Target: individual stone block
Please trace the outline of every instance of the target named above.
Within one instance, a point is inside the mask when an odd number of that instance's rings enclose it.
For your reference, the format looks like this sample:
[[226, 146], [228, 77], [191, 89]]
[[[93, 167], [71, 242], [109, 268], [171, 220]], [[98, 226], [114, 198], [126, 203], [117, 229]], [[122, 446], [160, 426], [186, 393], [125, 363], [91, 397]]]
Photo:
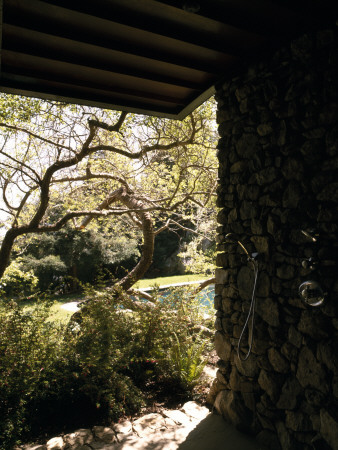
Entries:
[[223, 373], [219, 370], [217, 370], [216, 375], [218, 381], [222, 384], [226, 386], [227, 386], [228, 382], [228, 380], [226, 378], [224, 373]]
[[218, 379], [215, 379], [212, 384], [207, 397], [206, 399], [206, 403], [212, 405], [213, 405], [215, 401], [217, 396], [220, 391], [228, 388], [228, 386], [222, 383], [220, 383]]
[[203, 419], [207, 417], [210, 413], [209, 409], [205, 407], [199, 405], [195, 402], [192, 401], [185, 403], [182, 408], [181, 408], [183, 412], [194, 419], [202, 420]]
[[230, 359], [231, 351], [231, 345], [229, 341], [226, 337], [222, 332], [217, 331], [215, 334], [215, 349], [217, 354], [222, 360], [227, 361]]
[[231, 372], [229, 380], [229, 385], [232, 391], [240, 391], [241, 387], [241, 379], [240, 375], [237, 370], [235, 366], [233, 366]]
[[214, 405], [216, 410], [228, 421], [233, 424], [240, 428], [248, 430], [251, 426], [252, 422], [252, 415], [250, 411], [246, 407], [239, 393], [227, 390], [223, 390], [218, 394]]
[[299, 382], [304, 388], [308, 387], [312, 387], [324, 393], [327, 393], [329, 389], [327, 379], [327, 375], [322, 365], [317, 361], [309, 347], [304, 346], [301, 350], [298, 361], [298, 367], [296, 376]]
[[94, 439], [91, 430], [87, 429], [79, 429], [74, 432], [69, 434], [64, 435], [64, 439], [66, 446], [74, 446], [79, 448], [82, 446], [86, 444], [90, 444], [92, 443]]
[[229, 271], [224, 269], [218, 268], [216, 268], [215, 272], [216, 284], [226, 284], [228, 280], [229, 276]]
[[268, 352], [268, 358], [270, 363], [276, 372], [281, 373], [288, 373], [290, 369], [290, 366], [288, 361], [274, 348], [270, 348]]
[[320, 418], [321, 426], [320, 430], [322, 435], [330, 446], [331, 446], [332, 450], [338, 450], [338, 423], [337, 418], [326, 409], [320, 409]]
[[237, 141], [236, 144], [236, 150], [239, 156], [242, 157], [250, 159], [250, 158], [254, 157], [255, 153], [260, 150], [259, 140], [257, 135], [248, 133], [244, 133]]
[[59, 437], [55, 437], [49, 440], [48, 441], [46, 445], [47, 450], [63, 450], [65, 446], [65, 444], [62, 437], [60, 435]]
[[257, 362], [257, 357], [253, 354], [251, 354], [249, 358], [247, 360], [243, 361], [237, 357], [236, 356], [235, 362], [237, 369], [239, 373], [246, 377], [250, 377], [250, 378], [254, 377], [258, 374], [259, 370], [259, 368]]
[[256, 184], [256, 182], [259, 186], [263, 186], [268, 185], [272, 183], [277, 179], [278, 175], [277, 171], [275, 167], [268, 167], [259, 171], [252, 175], [252, 180], [250, 177], [249, 182], [251, 184]]
[[278, 436], [282, 449], [296, 450], [297, 446], [291, 434], [287, 429], [284, 423], [280, 421], [276, 422], [276, 427]]
[[297, 411], [288, 411], [287, 409], [286, 414], [286, 419], [285, 424], [287, 428], [292, 430], [295, 431], [300, 431], [302, 432], [307, 431], [311, 431], [312, 429], [312, 425], [308, 416], [307, 416], [301, 412]]
[[164, 417], [160, 414], [154, 413], [143, 416], [132, 423], [133, 431], [137, 433], [137, 435], [141, 437], [145, 437], [157, 431], [157, 430], [166, 429], [166, 422]]
[[324, 405], [325, 403], [325, 395], [321, 392], [316, 389], [311, 388], [307, 388], [306, 390], [305, 388], [305, 396], [307, 403], [311, 406], [320, 407]]
[[177, 425], [189, 425], [191, 421], [189, 417], [184, 413], [182, 411], [176, 410], [164, 410], [163, 413], [164, 416], [169, 418], [173, 420]]
[[240, 209], [240, 217], [243, 221], [256, 218], [259, 214], [259, 209], [256, 203], [251, 201], [244, 200], [241, 204]]
[[128, 420], [122, 420], [122, 421], [111, 425], [111, 428], [118, 434], [128, 434], [132, 432], [132, 423]]
[[283, 280], [290, 280], [294, 278], [295, 274], [295, 268], [292, 266], [288, 264], [283, 264], [279, 267], [278, 267], [276, 272], [278, 277], [279, 278]]
[[287, 379], [282, 388], [282, 392], [276, 405], [278, 409], [292, 410], [296, 408], [298, 401], [298, 396], [304, 391], [295, 377], [291, 377]]
[[250, 300], [252, 295], [253, 286], [254, 280], [254, 274], [252, 269], [246, 265], [245, 265], [240, 268], [240, 269], [237, 276], [237, 284], [240, 298], [244, 300]]
[[291, 180], [283, 193], [282, 200], [283, 207], [286, 208], [296, 209], [298, 206], [302, 197], [302, 191], [300, 186], [298, 182], [293, 180], [292, 181]]
[[93, 432], [96, 438], [108, 444], [113, 442], [116, 441], [116, 437], [115, 433], [113, 429], [109, 427], [99, 426], [94, 426], [93, 428]]
[[266, 255], [270, 254], [269, 253], [269, 238], [264, 236], [253, 236], [250, 238], [254, 245], [255, 249], [256, 252]]
[[330, 328], [330, 320], [321, 314], [317, 314], [313, 311], [305, 310], [302, 311], [300, 320], [298, 326], [298, 330], [302, 333], [311, 336], [313, 339], [318, 340], [327, 338], [329, 336]]
[[263, 123], [259, 125], [258, 125], [257, 129], [257, 133], [261, 136], [266, 136], [273, 133], [274, 131], [273, 125], [270, 123]]
[[300, 348], [302, 344], [303, 337], [301, 333], [298, 332], [294, 326], [291, 326], [288, 331], [288, 338], [289, 342], [298, 348]]
[[279, 377], [274, 373], [268, 372], [264, 370], [261, 370], [258, 379], [259, 386], [267, 393], [270, 398], [272, 402], [276, 402], [279, 396], [279, 395], [281, 388], [281, 378]]
[[278, 302], [270, 298], [257, 298], [256, 305], [256, 311], [259, 316], [266, 322], [270, 325], [277, 328], [280, 324], [279, 313]]

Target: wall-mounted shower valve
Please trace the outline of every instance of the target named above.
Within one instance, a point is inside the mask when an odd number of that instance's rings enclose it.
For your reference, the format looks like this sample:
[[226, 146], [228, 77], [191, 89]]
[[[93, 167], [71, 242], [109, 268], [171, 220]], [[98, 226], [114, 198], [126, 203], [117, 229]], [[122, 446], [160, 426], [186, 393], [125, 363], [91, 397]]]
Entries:
[[309, 258], [304, 260], [303, 260], [301, 264], [302, 264], [302, 267], [306, 269], [315, 270], [318, 266], [318, 260], [312, 257]]
[[304, 303], [310, 306], [321, 306], [323, 303], [327, 294], [322, 288], [317, 281], [312, 280], [308, 280], [303, 282], [299, 287], [299, 294], [301, 298]]

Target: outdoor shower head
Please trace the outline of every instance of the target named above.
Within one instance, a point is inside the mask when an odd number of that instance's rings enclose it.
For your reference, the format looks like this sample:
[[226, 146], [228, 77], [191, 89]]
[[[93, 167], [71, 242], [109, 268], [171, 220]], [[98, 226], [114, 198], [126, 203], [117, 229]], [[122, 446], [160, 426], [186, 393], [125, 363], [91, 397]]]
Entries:
[[231, 242], [237, 243], [238, 241], [238, 236], [233, 233], [229, 233], [225, 235], [225, 239], [228, 241], [233, 241]]
[[[247, 256], [247, 260], [251, 263], [254, 271], [254, 282], [250, 306], [248, 314], [238, 341], [237, 349], [237, 353], [238, 357], [241, 361], [246, 361], [248, 358], [251, 352], [253, 341], [254, 317], [255, 314], [256, 290], [257, 281], [259, 269], [258, 258], [259, 254], [256, 252], [250, 255], [248, 251], [242, 243], [234, 233], [229, 233], [225, 235], [225, 241], [229, 243], [234, 243], [239, 245], [243, 250]], [[248, 350], [243, 357], [242, 353], [241, 355], [242, 340], [246, 329], [248, 329]], [[251, 327], [248, 325], [251, 317]]]
[[316, 230], [312, 229], [310, 230], [301, 230], [302, 234], [306, 236], [309, 240], [313, 242], [317, 242], [319, 235], [317, 232], [316, 234]]
[[245, 247], [234, 233], [229, 233], [225, 235], [225, 240], [232, 243], [236, 243], [241, 246], [241, 247], [244, 251], [248, 257], [248, 259], [252, 260], [252, 258], [249, 253]]

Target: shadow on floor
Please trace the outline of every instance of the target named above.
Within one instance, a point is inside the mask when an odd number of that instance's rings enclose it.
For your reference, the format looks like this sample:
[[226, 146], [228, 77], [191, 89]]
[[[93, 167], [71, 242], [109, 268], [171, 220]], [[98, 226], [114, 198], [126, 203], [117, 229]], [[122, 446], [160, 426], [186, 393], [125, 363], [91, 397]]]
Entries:
[[129, 436], [120, 443], [114, 443], [100, 448], [107, 450], [221, 450], [264, 450], [253, 438], [239, 432], [232, 426], [226, 423], [221, 416], [210, 413], [198, 423], [194, 422], [187, 423], [180, 427], [164, 431], [159, 430], [149, 434], [147, 437], [141, 438], [134, 434]]
[[203, 420], [189, 433], [184, 442], [178, 445], [177, 449], [180, 450], [242, 450], [263, 450], [263, 448], [259, 445], [255, 439], [237, 431], [233, 426], [225, 422], [221, 416], [214, 414], [210, 414]]

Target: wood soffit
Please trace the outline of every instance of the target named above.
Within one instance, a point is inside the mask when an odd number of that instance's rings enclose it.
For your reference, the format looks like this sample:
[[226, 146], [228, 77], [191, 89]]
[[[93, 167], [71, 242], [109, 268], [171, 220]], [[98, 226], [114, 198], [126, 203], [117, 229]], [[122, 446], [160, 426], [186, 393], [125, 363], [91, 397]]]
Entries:
[[250, 61], [270, 52], [285, 41], [306, 31], [335, 23], [337, 18], [338, 2], [307, 0], [207, 0], [202, 1], [108, 0], [0, 0], [1, 10], [1, 68], [0, 91], [148, 114], [181, 119], [214, 93], [215, 84], [243, 70]]

